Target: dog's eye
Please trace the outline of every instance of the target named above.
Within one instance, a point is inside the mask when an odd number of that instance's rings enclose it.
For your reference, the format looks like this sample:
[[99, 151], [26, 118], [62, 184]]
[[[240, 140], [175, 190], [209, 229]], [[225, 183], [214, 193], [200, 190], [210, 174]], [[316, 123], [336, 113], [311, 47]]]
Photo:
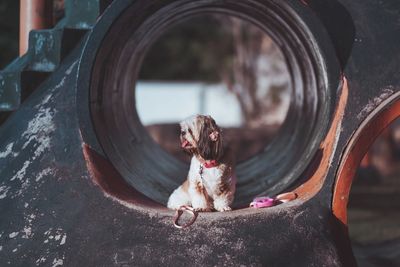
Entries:
[[181, 135], [183, 136], [187, 133], [185, 131], [181, 131]]

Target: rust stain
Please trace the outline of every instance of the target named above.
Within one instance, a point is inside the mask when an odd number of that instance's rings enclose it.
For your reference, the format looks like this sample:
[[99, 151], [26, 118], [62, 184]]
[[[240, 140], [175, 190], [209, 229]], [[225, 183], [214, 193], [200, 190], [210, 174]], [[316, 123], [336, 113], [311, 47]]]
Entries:
[[104, 158], [89, 147], [88, 145], [84, 144], [83, 147], [83, 152], [86, 163], [93, 183], [100, 187], [105, 193], [119, 200], [132, 204], [142, 206], [157, 208], [161, 208], [166, 209], [165, 207], [158, 203], [145, 196], [135, 189], [124, 180], [118, 172], [108, 160]]
[[327, 175], [329, 168], [334, 152], [336, 148], [336, 144], [341, 125], [343, 118], [345, 108], [347, 103], [348, 95], [348, 89], [347, 80], [343, 77], [343, 81], [341, 93], [339, 100], [331, 126], [324, 141], [322, 142], [318, 154], [317, 152], [318, 158], [313, 160], [315, 165], [310, 174], [308, 175], [311, 177], [304, 183], [294, 190], [300, 199], [306, 200], [312, 197], [321, 189]]
[[357, 169], [368, 150], [375, 140], [389, 125], [393, 121], [400, 116], [400, 99], [392, 101], [400, 96], [400, 93], [399, 93], [389, 98], [386, 102], [382, 103], [381, 106], [376, 108], [376, 112], [370, 115], [359, 128], [353, 136], [349, 143], [341, 160], [334, 190], [332, 205], [333, 213], [343, 224], [347, 225], [347, 207], [351, 186]]

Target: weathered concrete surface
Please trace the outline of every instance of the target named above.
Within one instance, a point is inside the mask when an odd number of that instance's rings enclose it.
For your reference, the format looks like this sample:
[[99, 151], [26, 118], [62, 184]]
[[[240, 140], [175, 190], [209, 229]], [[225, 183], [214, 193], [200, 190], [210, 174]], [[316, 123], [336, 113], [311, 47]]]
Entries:
[[223, 214], [219, 213], [201, 214], [193, 227], [183, 231], [175, 229], [172, 224], [172, 211], [150, 209], [146, 211], [141, 208], [128, 207], [106, 196], [91, 180], [84, 161], [75, 105], [75, 83], [77, 68], [77, 52], [69, 60], [16, 112], [0, 129], [1, 140], [0, 147], [0, 266], [157, 266], [161, 265], [176, 266], [191, 264], [195, 266], [300, 266], [329, 266], [342, 264], [341, 256], [335, 246], [333, 228], [326, 226], [336, 224], [328, 208], [302, 204], [297, 202], [263, 210], [241, 210]]
[[[337, 144], [338, 150], [332, 162], [332, 166], [338, 166], [345, 149], [355, 133], [362, 123], [372, 119], [371, 114], [376, 111], [385, 100], [392, 98], [395, 102], [400, 88], [400, 78], [397, 65], [400, 60], [399, 48], [397, 44], [400, 40], [400, 26], [398, 22], [400, 13], [400, 5], [398, 1], [357, 1], [343, 0], [339, 1], [350, 17], [353, 24], [354, 39], [347, 62], [343, 67], [349, 86], [349, 98], [342, 125], [342, 132]], [[331, 200], [333, 193], [332, 187], [335, 182], [337, 172], [337, 168], [331, 167], [321, 194], [326, 202]], [[333, 14], [330, 21], [331, 27], [338, 27], [335, 31], [351, 32], [351, 26], [345, 27], [335, 23], [335, 15]], [[317, 6], [329, 8], [330, 2], [320, 1], [311, 1]], [[339, 43], [343, 40], [337, 37]]]

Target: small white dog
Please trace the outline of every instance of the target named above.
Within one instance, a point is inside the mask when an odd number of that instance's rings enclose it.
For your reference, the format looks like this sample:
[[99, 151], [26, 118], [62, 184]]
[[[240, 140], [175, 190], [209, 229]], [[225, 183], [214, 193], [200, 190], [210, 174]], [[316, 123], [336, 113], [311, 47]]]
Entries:
[[221, 131], [211, 116], [195, 115], [185, 120], [180, 123], [181, 129], [180, 139], [182, 148], [193, 156], [191, 162], [187, 180], [173, 192], [169, 198], [167, 206], [171, 209], [178, 209], [185, 204], [191, 206], [197, 211], [210, 211], [214, 209], [218, 211], [227, 211], [231, 210], [230, 204], [232, 204], [236, 187], [236, 179], [233, 169], [233, 162], [229, 157], [229, 153], [223, 153], [222, 138]]

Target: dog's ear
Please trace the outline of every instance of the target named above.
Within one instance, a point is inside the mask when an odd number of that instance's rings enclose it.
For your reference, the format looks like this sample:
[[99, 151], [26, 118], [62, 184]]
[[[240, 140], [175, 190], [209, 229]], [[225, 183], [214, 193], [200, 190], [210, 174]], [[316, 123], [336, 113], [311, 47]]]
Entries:
[[199, 138], [197, 146], [199, 155], [206, 160], [218, 160], [222, 155], [222, 140], [220, 130], [212, 118], [207, 118], [202, 124], [200, 130]]

